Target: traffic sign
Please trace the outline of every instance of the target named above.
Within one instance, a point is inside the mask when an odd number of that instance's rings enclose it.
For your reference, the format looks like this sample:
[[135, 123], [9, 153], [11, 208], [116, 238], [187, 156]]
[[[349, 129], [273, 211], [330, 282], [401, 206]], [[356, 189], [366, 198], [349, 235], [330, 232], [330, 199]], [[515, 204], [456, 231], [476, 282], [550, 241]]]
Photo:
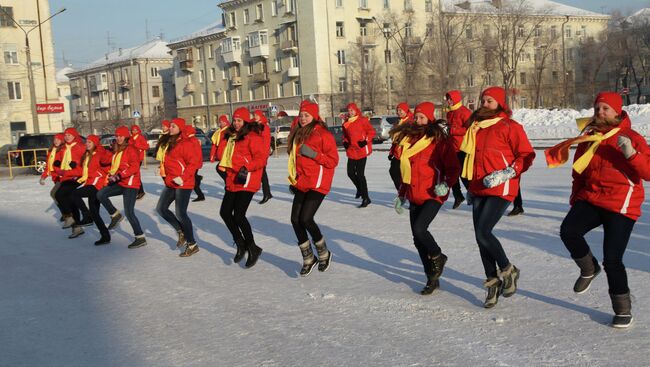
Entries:
[[133, 113], [133, 118], [139, 118], [141, 117], [141, 113], [139, 111], [135, 110]]

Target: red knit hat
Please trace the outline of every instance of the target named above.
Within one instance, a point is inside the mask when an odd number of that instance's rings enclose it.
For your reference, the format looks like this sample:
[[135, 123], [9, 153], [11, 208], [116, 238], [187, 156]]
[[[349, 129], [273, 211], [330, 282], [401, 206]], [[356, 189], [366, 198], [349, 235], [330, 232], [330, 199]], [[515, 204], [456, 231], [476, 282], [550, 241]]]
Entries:
[[459, 102], [461, 102], [462, 98], [461, 92], [457, 90], [450, 90], [452, 91], [448, 91], [445, 96], [446, 99], [451, 100], [452, 104], [456, 104]]
[[61, 141], [62, 143], [64, 140], [64, 133], [57, 133], [54, 137], [54, 139], [57, 139]]
[[141, 128], [137, 125], [132, 125], [131, 127], [131, 131], [132, 135], [142, 134], [141, 133]]
[[305, 112], [312, 116], [315, 120], [320, 120], [319, 111], [319, 106], [318, 104], [307, 101], [307, 103], [301, 103], [300, 113], [301, 112]]
[[195, 136], [196, 132], [195, 128], [190, 125], [185, 125], [182, 130], [182, 134], [187, 137], [191, 137]]
[[186, 126], [186, 123], [184, 119], [182, 118], [175, 118], [173, 119], [172, 119], [171, 123], [176, 125], [182, 133], [184, 127]]
[[163, 120], [161, 124], [162, 124], [163, 127], [169, 128], [171, 124], [169, 120]]
[[95, 147], [99, 147], [100, 145], [100, 137], [97, 135], [88, 135], [86, 138], [87, 142], [88, 141], [94, 142], [93, 143]]
[[65, 128], [64, 135], [69, 134], [77, 138], [79, 137], [79, 133], [78, 132], [75, 128], [71, 127], [66, 129]]
[[131, 137], [131, 134], [129, 130], [126, 126], [119, 126], [115, 131], [115, 136], [118, 137], [120, 136], [128, 138]]
[[220, 115], [219, 118], [219, 122], [222, 123], [230, 124], [229, 120], [228, 122], [228, 117], [225, 115]]
[[350, 103], [346, 106], [346, 110], [352, 109], [353, 110], [356, 112], [356, 116], [361, 116], [361, 112], [357, 105], [354, 103]]
[[508, 106], [506, 100], [506, 92], [504, 88], [498, 87], [489, 87], [482, 92], [481, 97], [488, 96], [493, 98], [505, 111], [509, 115], [511, 115], [511, 111]]
[[242, 120], [246, 123], [251, 121], [251, 116], [250, 112], [247, 108], [243, 107], [239, 107], [234, 111], [233, 116], [233, 121], [238, 118]]
[[609, 106], [616, 111], [617, 115], [621, 115], [622, 111], [623, 102], [622, 97], [618, 93], [612, 92], [600, 92], [597, 96], [594, 102], [594, 107], [597, 103], [601, 102], [605, 103]]
[[260, 120], [257, 122], [261, 123], [268, 124], [268, 120], [262, 111], [258, 110], [255, 110], [254, 112], [254, 116], [255, 116]]
[[423, 102], [418, 105], [417, 105], [415, 109], [414, 114], [419, 112], [420, 113], [424, 114], [427, 118], [431, 122], [435, 121], [435, 116], [434, 114], [435, 110], [435, 106], [433, 103], [429, 102]]
[[396, 107], [396, 109], [400, 109], [407, 114], [411, 113], [410, 112], [410, 110], [409, 105], [405, 102], [401, 102], [403, 103], [399, 103]]

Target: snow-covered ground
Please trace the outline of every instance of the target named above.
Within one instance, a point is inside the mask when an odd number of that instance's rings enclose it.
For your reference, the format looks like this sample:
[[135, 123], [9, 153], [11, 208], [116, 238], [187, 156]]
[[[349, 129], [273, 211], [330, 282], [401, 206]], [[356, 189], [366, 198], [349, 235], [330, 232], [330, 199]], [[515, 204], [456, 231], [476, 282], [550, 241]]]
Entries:
[[[202, 170], [208, 201], [190, 204], [190, 212], [202, 250], [191, 258], [179, 258], [174, 231], [153, 211], [161, 185], [152, 168], [143, 171], [147, 194], [135, 207], [148, 239], [148, 246], [133, 250], [125, 248], [132, 238], [127, 220], [114, 232], [111, 245], [94, 247], [98, 232], [90, 227], [82, 237], [70, 241], [60, 226], [46, 186], [39, 186], [33, 175], [0, 181], [0, 248], [0, 366], [564, 366], [650, 366], [650, 281], [650, 222], [647, 215], [638, 220], [625, 257], [633, 300], [634, 327], [623, 331], [608, 327], [612, 315], [605, 276], [598, 276], [588, 294], [577, 295], [571, 290], [578, 271], [558, 236], [560, 223], [568, 209], [570, 166], [547, 170], [541, 150], [537, 159], [523, 180], [525, 215], [502, 219], [496, 230], [514, 264], [522, 269], [518, 293], [490, 310], [482, 309], [484, 276], [474, 238], [469, 206], [451, 210], [448, 202], [429, 228], [449, 258], [439, 289], [431, 296], [418, 295], [425, 279], [411, 238], [407, 215], [397, 215], [390, 206], [394, 195], [385, 151], [371, 155], [366, 170], [373, 202], [367, 209], [359, 209], [346, 174], [344, 153], [336, 173], [333, 188], [316, 217], [334, 255], [330, 270], [303, 278], [296, 275], [302, 261], [289, 220], [291, 201], [286, 182], [286, 156], [269, 159], [269, 172], [274, 198], [264, 206], [252, 203], [248, 214], [258, 243], [265, 251], [252, 270], [232, 263], [231, 238], [218, 215], [223, 190], [221, 181], [209, 164]], [[601, 230], [588, 235], [595, 254], [602, 260]]]

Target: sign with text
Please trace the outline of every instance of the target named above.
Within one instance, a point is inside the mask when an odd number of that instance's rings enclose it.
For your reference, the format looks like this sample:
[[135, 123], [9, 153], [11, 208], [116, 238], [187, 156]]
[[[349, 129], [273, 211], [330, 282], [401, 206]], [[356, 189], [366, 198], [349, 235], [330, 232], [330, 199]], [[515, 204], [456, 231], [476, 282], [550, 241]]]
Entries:
[[60, 113], [64, 112], [64, 104], [62, 103], [49, 103], [47, 104], [36, 104], [36, 109], [38, 114], [43, 114]]

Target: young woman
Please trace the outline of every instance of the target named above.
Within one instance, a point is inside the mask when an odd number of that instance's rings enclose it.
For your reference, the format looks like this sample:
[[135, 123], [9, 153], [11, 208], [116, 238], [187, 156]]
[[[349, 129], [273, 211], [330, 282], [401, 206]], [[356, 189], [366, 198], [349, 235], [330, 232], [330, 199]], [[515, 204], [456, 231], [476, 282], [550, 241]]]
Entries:
[[45, 185], [46, 179], [49, 175], [53, 181], [54, 185], [50, 191], [50, 195], [54, 203], [55, 203], [61, 214], [60, 220], [64, 222], [63, 211], [55, 196], [61, 185], [60, 178], [55, 172], [55, 162], [57, 162], [59, 168], [62, 157], [62, 149], [64, 141], [64, 134], [60, 133], [55, 135], [52, 146], [50, 148], [47, 154], [46, 166], [40, 178], [39, 183], [41, 185]]
[[[82, 176], [76, 181], [82, 185], [72, 192], [72, 200], [78, 208], [84, 205], [83, 198], [87, 197], [90, 211], [90, 216], [95, 224], [100, 233], [101, 238], [95, 242], [95, 245], [102, 245], [110, 242], [110, 235], [99, 213], [99, 208], [100, 204], [97, 198], [97, 194], [106, 184], [108, 172], [111, 162], [112, 154], [104, 149], [100, 142], [99, 136], [95, 135], [89, 135], [86, 139], [86, 151], [82, 159]], [[84, 233], [82, 226], [74, 224], [72, 228], [72, 233], [68, 238], [74, 238]]]
[[[168, 147], [161, 163], [161, 175], [164, 179], [165, 185], [160, 195], [156, 210], [176, 231], [178, 235], [177, 248], [186, 247], [180, 255], [182, 257], [188, 257], [200, 251], [193, 234], [192, 223], [187, 213], [191, 193], [194, 186], [195, 174], [202, 165], [202, 156], [200, 146], [187, 134], [195, 132], [193, 128], [186, 126], [183, 119], [178, 118], [173, 120], [170, 126]], [[168, 209], [172, 202], [175, 202], [175, 215]]]
[[371, 202], [368, 191], [367, 183], [365, 175], [365, 167], [367, 158], [372, 152], [372, 140], [376, 134], [374, 129], [367, 118], [362, 115], [360, 110], [353, 102], [347, 105], [348, 117], [343, 124], [343, 144], [348, 158], [347, 167], [347, 174], [355, 186], [357, 191], [355, 198], [362, 198], [362, 202], [359, 208], [367, 207]]
[[155, 150], [155, 159], [160, 162], [162, 162], [165, 153], [168, 145], [169, 139], [169, 130], [171, 123], [169, 120], [163, 120], [161, 124], [162, 126], [162, 133], [159, 135]]
[[[447, 124], [449, 128], [449, 133], [453, 140], [454, 146], [457, 153], [457, 158], [462, 166], [465, 153], [459, 150], [467, 128], [467, 123], [472, 113], [469, 109], [462, 104], [462, 96], [459, 90], [451, 90], [446, 93], [445, 100], [449, 109], [446, 115]], [[461, 180], [458, 180], [452, 189], [454, 199], [453, 210], [459, 207], [465, 199], [462, 193], [460, 185]], [[468, 184], [464, 182], [466, 189]]]
[[[196, 137], [196, 132], [195, 128], [189, 125], [185, 125], [182, 129], [181, 133], [185, 139], [190, 141], [194, 146], [194, 151], [197, 156], [198, 161], [199, 165], [195, 172], [194, 177], [194, 182], [193, 191], [197, 194], [196, 198], [191, 201], [193, 202], [199, 202], [205, 200], [205, 196], [201, 189], [201, 184], [203, 176], [198, 173], [203, 164], [202, 142]], [[181, 120], [183, 125], [185, 123], [184, 119], [174, 119], [173, 122]]]
[[[76, 129], [72, 128], [67, 128], [64, 133], [64, 139], [65, 143], [62, 149], [61, 162], [54, 162], [54, 173], [59, 177], [61, 184], [55, 195], [56, 201], [60, 204], [64, 218], [64, 223], [63, 228], [69, 228], [76, 224], [85, 226], [92, 224], [88, 209], [83, 201], [79, 207], [75, 205], [71, 198], [71, 194], [79, 185], [77, 180], [82, 174], [82, 157], [85, 153], [86, 149]], [[84, 220], [81, 219], [80, 210]]]
[[[324, 238], [314, 220], [314, 216], [330, 189], [335, 169], [338, 164], [339, 158], [335, 140], [333, 136], [319, 116], [319, 106], [313, 102], [302, 105], [299, 115], [299, 123], [292, 131], [288, 139], [289, 167], [289, 179], [294, 195], [291, 214], [291, 221], [303, 259], [303, 264], [299, 274], [303, 277], [310, 274], [317, 263], [318, 271], [325, 272], [330, 266], [332, 254], [327, 248]], [[319, 257], [314, 256], [308, 234], [310, 234]]]
[[[401, 184], [400, 159], [398, 147], [400, 142], [393, 139], [391, 147], [389, 151], [388, 160], [389, 158], [390, 164], [389, 173], [392, 180], [397, 191], [399, 191]], [[412, 123], [413, 119], [413, 115], [411, 112], [407, 103], [404, 102], [397, 105], [396, 109], [396, 113], [400, 119], [397, 124], [392, 130], [399, 128], [402, 129], [404, 124]], [[396, 138], [397, 138], [397, 134], [390, 134]]]
[[[128, 142], [131, 144], [138, 150], [140, 159], [140, 165], [142, 165], [142, 161], [146, 158], [146, 154], [149, 147], [147, 140], [142, 134], [140, 127], [137, 125], [131, 125], [131, 136]], [[141, 181], [136, 200], [140, 200], [145, 194], [143, 186]]]
[[511, 112], [506, 102], [506, 94], [504, 89], [499, 87], [489, 87], [481, 93], [481, 107], [473, 113], [469, 120], [468, 128], [460, 148], [466, 155], [461, 176], [469, 181], [469, 190], [473, 197], [473, 221], [476, 239], [478, 244], [483, 265], [487, 279], [483, 285], [488, 289], [484, 307], [490, 308], [496, 305], [499, 295], [510, 297], [516, 292], [518, 279], [520, 272], [509, 260], [500, 242], [492, 232], [494, 228], [518, 192], [520, 175], [530, 167], [535, 157], [533, 149], [522, 126], [510, 118]]
[[[268, 151], [270, 151], [271, 135], [270, 131], [270, 127], [268, 124], [268, 120], [264, 114], [259, 110], [254, 110], [254, 120], [259, 124], [262, 129], [261, 137], [262, 135], [263, 144], [267, 151], [267, 162], [268, 160]], [[263, 170], [262, 181], [262, 185], [263, 197], [259, 204], [264, 204], [273, 197], [271, 193], [270, 188], [268, 177], [266, 170], [266, 163]]]
[[248, 124], [252, 120], [249, 110], [241, 106], [233, 114], [233, 123], [226, 133], [227, 140], [225, 144], [219, 165], [219, 169], [224, 169], [226, 173], [226, 191], [222, 200], [220, 215], [223, 219], [232, 236], [237, 248], [234, 262], [238, 263], [248, 251], [248, 256], [245, 266], [249, 268], [255, 265], [263, 250], [255, 244], [251, 227], [246, 217], [246, 213], [253, 196], [260, 189], [262, 172], [269, 152], [264, 149], [262, 139], [257, 124]]
[[[219, 117], [219, 129], [214, 132], [211, 138], [213, 144], [211, 148], [210, 158], [210, 162], [219, 162], [227, 141], [224, 137], [226, 132], [231, 125], [228, 119], [224, 114]], [[219, 169], [218, 163], [215, 168], [220, 177], [225, 181], [226, 177], [225, 169]]]
[[[449, 190], [457, 181], [460, 171], [460, 166], [457, 160], [453, 143], [441, 125], [444, 120], [435, 120], [433, 103], [423, 102], [416, 107], [414, 115], [414, 123], [401, 125], [393, 130], [393, 140], [399, 142], [400, 167], [402, 184], [399, 193], [399, 197], [410, 201], [410, 222], [414, 243], [422, 262], [427, 281], [425, 287], [419, 292], [423, 295], [429, 295], [439, 287], [439, 279], [442, 274], [447, 258], [428, 229], [449, 194]], [[401, 214], [401, 208], [396, 204], [396, 211]]]
[[594, 116], [579, 137], [561, 143], [545, 152], [549, 166], [554, 167], [567, 161], [569, 156], [569, 147], [573, 144], [579, 144], [575, 153], [572, 173], [573, 181], [570, 203], [571, 207], [561, 226], [560, 237], [581, 271], [574, 285], [575, 293], [585, 293], [594, 279], [602, 270], [584, 237], [592, 229], [602, 226], [604, 231], [603, 250], [604, 257], [603, 264], [607, 277], [610, 298], [615, 315], [611, 326], [624, 329], [632, 324], [630, 291], [623, 257], [636, 220], [640, 217], [644, 196], [643, 180], [650, 181], [650, 151], [644, 137], [631, 129], [631, 122], [626, 112], [622, 110], [622, 98], [618, 93], [600, 92], [594, 103]]
[[131, 249], [141, 247], [146, 245], [146, 239], [135, 214], [134, 208], [138, 191], [141, 186], [140, 171], [140, 164], [141, 162], [139, 150], [129, 143], [130, 134], [129, 129], [125, 126], [120, 126], [115, 130], [116, 146], [108, 173], [108, 185], [97, 192], [97, 198], [109, 213], [111, 217], [111, 222], [108, 227], [109, 230], [114, 229], [123, 219], [123, 215], [113, 206], [109, 197], [121, 195], [123, 200], [125, 214], [133, 230], [135, 238], [133, 242], [127, 246]]

